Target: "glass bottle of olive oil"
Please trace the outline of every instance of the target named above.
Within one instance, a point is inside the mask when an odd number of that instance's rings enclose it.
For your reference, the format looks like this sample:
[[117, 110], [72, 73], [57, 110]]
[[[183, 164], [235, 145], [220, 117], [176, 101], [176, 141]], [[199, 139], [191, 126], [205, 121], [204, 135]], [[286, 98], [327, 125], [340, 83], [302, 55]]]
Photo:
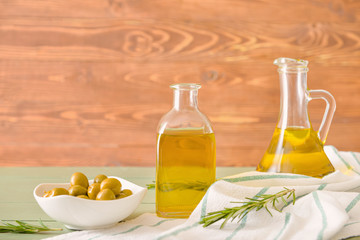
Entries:
[[208, 188], [215, 180], [215, 137], [208, 118], [200, 112], [197, 106], [197, 92], [201, 85], [195, 84], [175, 84], [170, 86], [174, 91], [174, 104], [173, 109], [164, 116], [159, 123], [157, 141], [156, 189], [156, 212], [158, 216], [169, 218], [173, 217], [180, 218], [187, 218], [201, 200]]
[[[324, 90], [307, 90], [307, 66], [308, 62], [304, 60], [298, 60], [286, 58], [280, 58], [275, 60], [274, 64], [279, 66], [278, 70], [280, 77], [280, 111], [278, 123], [269, 146], [263, 158], [257, 167], [257, 171], [279, 172], [301, 174], [320, 178], [334, 171], [334, 168], [324, 152], [323, 148], [336, 106], [333, 96], [328, 92]], [[323, 119], [318, 131], [314, 131], [310, 122], [307, 110], [308, 102], [313, 99], [324, 99], [327, 105]]]

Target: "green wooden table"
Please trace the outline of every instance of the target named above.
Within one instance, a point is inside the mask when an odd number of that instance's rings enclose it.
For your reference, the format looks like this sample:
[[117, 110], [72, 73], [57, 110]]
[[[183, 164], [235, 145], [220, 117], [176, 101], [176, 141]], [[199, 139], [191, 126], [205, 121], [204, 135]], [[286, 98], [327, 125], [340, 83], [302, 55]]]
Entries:
[[[44, 213], [35, 200], [33, 196], [33, 191], [36, 186], [41, 183], [56, 183], [69, 182], [70, 177], [73, 173], [78, 171], [82, 172], [91, 178], [101, 173], [108, 175], [118, 176], [124, 178], [141, 186], [145, 186], [150, 183], [155, 179], [155, 168], [143, 167], [2, 167], [0, 170], [0, 220], [22, 220], [31, 223], [36, 223], [40, 218], [47, 225], [51, 227], [63, 228], [64, 230], [60, 232], [32, 234], [22, 234], [0, 233], [0, 240], [13, 239], [30, 239], [32, 240], [41, 239], [69, 232], [62, 224], [53, 220]], [[155, 212], [155, 192], [150, 189], [138, 209], [128, 218], [130, 219], [146, 212]], [[222, 177], [242, 172], [253, 170], [254, 168], [219, 167], [217, 170], [217, 178]]]

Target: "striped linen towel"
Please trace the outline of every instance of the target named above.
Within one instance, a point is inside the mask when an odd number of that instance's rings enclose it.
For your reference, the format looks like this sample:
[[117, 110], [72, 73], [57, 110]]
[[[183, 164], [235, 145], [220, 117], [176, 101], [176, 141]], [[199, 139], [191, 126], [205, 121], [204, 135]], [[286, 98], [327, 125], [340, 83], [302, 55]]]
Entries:
[[[153, 239], [157, 240], [182, 239], [224, 239], [228, 240], [233, 239], [270, 239], [274, 240], [287, 239], [343, 239], [348, 237], [360, 235], [360, 154], [352, 152], [338, 152], [333, 146], [326, 146], [324, 150], [336, 169], [334, 173], [327, 175], [322, 179], [314, 178], [302, 175], [253, 172], [248, 172], [226, 178], [213, 184], [209, 189], [188, 220], [178, 219], [161, 219], [154, 214], [148, 213], [142, 215], [137, 218], [119, 224], [112, 228], [100, 230], [80, 231], [57, 236], [52, 240], [69, 239], [89, 240], [94, 239]], [[289, 203], [281, 206], [283, 211], [279, 212], [271, 210], [273, 217], [264, 209], [255, 212], [251, 212], [238, 223], [229, 221], [224, 228], [220, 230], [221, 221], [205, 228], [198, 222], [209, 212], [221, 210], [226, 207], [231, 207], [239, 205], [231, 202], [245, 201], [245, 197], [250, 197], [266, 193], [271, 194], [281, 191], [284, 187], [293, 188], [297, 197], [295, 205]]]

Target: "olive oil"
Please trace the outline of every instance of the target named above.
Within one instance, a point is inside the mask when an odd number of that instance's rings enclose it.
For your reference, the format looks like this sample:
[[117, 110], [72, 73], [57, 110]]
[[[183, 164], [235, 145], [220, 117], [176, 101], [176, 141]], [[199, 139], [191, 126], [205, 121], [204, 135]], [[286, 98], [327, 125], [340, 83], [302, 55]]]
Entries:
[[320, 140], [316, 132], [311, 128], [301, 128], [293, 127], [284, 129], [276, 128], [269, 146], [262, 160], [258, 166], [257, 171], [279, 172], [301, 174], [320, 178], [334, 171], [334, 168], [323, 150], [323, 144]]
[[183, 129], [167, 129], [162, 133], [158, 135], [157, 139], [158, 153], [156, 179], [156, 211], [158, 216], [163, 217], [175, 217], [184, 218], [188, 217], [203, 197], [207, 189], [215, 180], [215, 138], [213, 133], [203, 133], [203, 129], [189, 128]]

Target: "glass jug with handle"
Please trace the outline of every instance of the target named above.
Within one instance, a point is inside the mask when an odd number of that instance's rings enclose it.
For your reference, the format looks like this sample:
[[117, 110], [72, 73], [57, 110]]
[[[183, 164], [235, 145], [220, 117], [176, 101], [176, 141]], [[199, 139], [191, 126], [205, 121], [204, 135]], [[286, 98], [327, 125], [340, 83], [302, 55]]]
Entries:
[[[257, 171], [268, 172], [276, 172], [301, 174], [320, 178], [334, 171], [334, 168], [323, 150], [323, 144], [325, 143], [336, 106], [335, 100], [331, 94], [324, 90], [307, 90], [307, 67], [308, 61], [285, 58], [278, 58], [273, 63], [279, 67], [278, 70], [280, 77], [280, 112], [277, 126], [274, 132], [269, 146], [261, 161], [257, 167]], [[326, 107], [324, 115], [318, 131], [313, 130], [307, 111], [308, 102], [313, 99], [323, 99], [326, 103]]]

